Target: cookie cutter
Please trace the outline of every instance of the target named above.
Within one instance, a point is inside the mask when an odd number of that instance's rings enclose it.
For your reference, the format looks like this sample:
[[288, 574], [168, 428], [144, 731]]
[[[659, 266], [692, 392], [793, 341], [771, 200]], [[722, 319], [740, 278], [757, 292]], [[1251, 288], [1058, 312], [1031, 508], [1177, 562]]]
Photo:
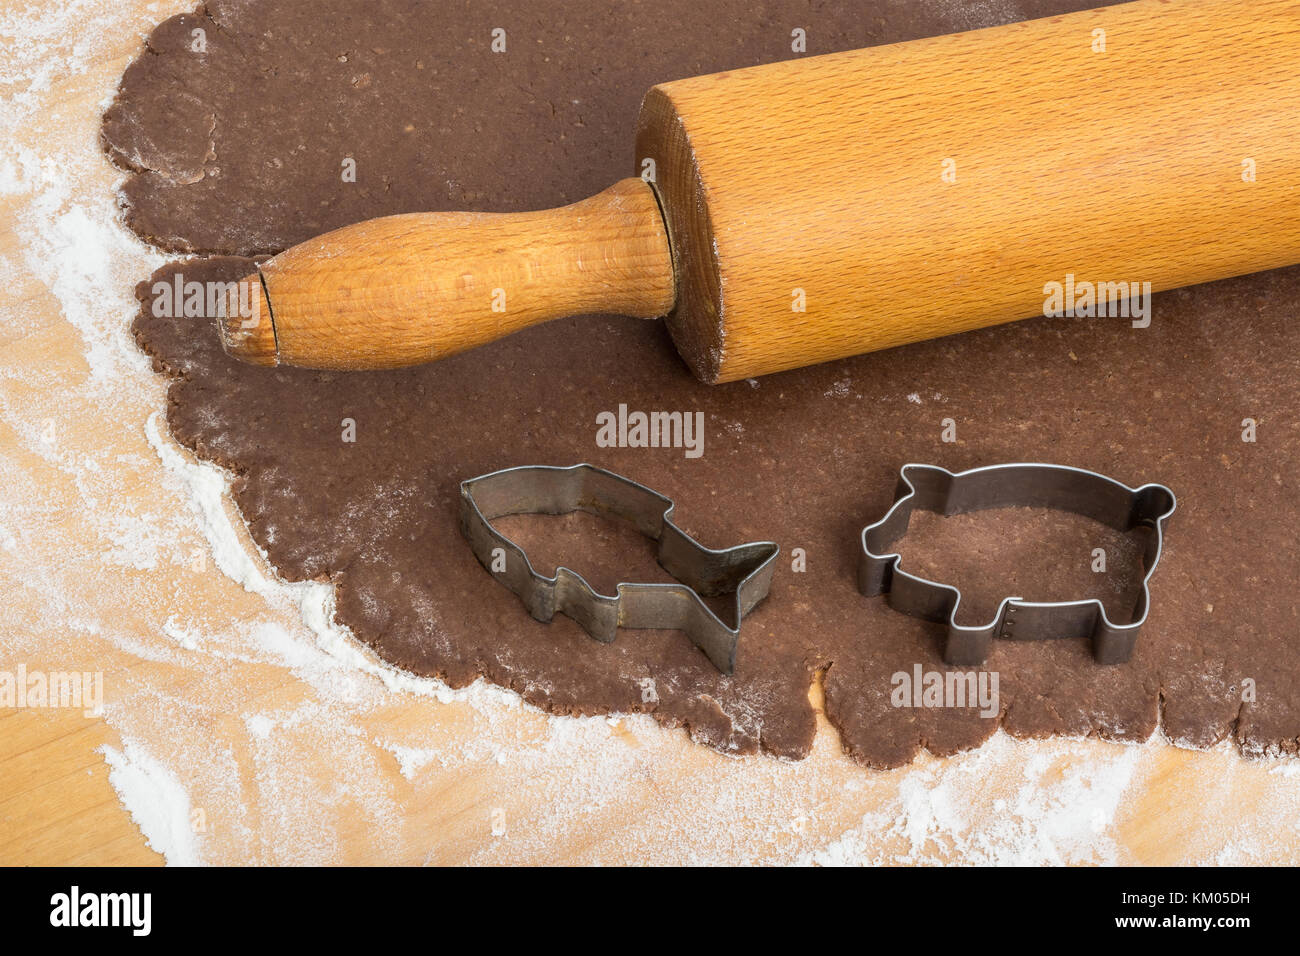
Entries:
[[[980, 665], [987, 659], [993, 638], [1019, 641], [1090, 638], [1095, 661], [1104, 665], [1128, 662], [1150, 607], [1149, 582], [1161, 555], [1165, 522], [1177, 507], [1174, 492], [1160, 484], [1147, 484], [1134, 489], [1101, 474], [1068, 466], [1034, 463], [1000, 464], [954, 473], [940, 467], [913, 463], [901, 467], [893, 505], [881, 520], [863, 529], [858, 588], [867, 597], [885, 593], [891, 607], [909, 615], [948, 625], [942, 658], [950, 665]], [[1098, 598], [1061, 602], [1029, 602], [1015, 596], [1002, 599], [993, 621], [978, 627], [955, 622], [961, 596], [959, 589], [912, 574], [898, 567], [902, 556], [886, 549], [905, 534], [912, 512], [918, 508], [948, 516], [992, 508], [1015, 506], [1045, 507], [1083, 515], [1123, 532], [1139, 527], [1152, 527], [1143, 555], [1144, 577], [1130, 623], [1112, 623]]]
[[[557, 611], [573, 619], [595, 640], [610, 644], [619, 628], [681, 629], [723, 674], [733, 674], [741, 620], [768, 594], [779, 547], [773, 542], [755, 542], [717, 551], [704, 547], [672, 523], [673, 501], [634, 481], [587, 463], [568, 467], [524, 466], [505, 469], [461, 482], [460, 528], [479, 562], [522, 601], [534, 619], [548, 623]], [[552, 578], [537, 572], [522, 549], [492, 527], [491, 520], [510, 514], [564, 514], [576, 511], [622, 519], [658, 543], [657, 561], [678, 583], [618, 583], [615, 596], [597, 593], [576, 571], [560, 566]], [[725, 623], [701, 598], [735, 592], [733, 623]]]

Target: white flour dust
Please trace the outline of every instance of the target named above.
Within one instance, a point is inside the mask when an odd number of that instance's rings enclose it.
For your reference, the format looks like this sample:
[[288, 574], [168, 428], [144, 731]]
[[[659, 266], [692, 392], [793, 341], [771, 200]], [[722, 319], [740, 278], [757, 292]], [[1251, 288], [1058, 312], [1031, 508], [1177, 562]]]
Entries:
[[171, 770], [134, 746], [127, 744], [122, 751], [107, 745], [100, 749], [110, 769], [109, 778], [127, 810], [140, 828], [149, 846], [162, 855], [173, 865], [198, 865], [199, 859], [195, 844], [194, 821], [187, 792]]

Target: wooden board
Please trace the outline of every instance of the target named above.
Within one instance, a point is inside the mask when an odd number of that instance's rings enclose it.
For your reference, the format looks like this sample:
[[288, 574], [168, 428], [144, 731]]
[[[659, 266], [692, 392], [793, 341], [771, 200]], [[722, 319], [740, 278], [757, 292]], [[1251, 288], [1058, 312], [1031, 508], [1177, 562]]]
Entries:
[[89, 671], [104, 675], [104, 715], [86, 718], [79, 708], [0, 709], [0, 864], [195, 862], [478, 863], [793, 862], [1293, 862], [1300, 858], [1297, 762], [1244, 762], [1226, 746], [1207, 753], [1178, 750], [1158, 739], [1138, 748], [1087, 741], [1016, 742], [1000, 735], [978, 752], [947, 760], [925, 757], [897, 773], [872, 773], [847, 760], [823, 718], [812, 757], [800, 763], [721, 756], [641, 717], [586, 720], [546, 717], [492, 687], [452, 693], [387, 672], [311, 621], [322, 591], [281, 587], [251, 546], [229, 504], [213, 506], [220, 478], [171, 443], [163, 425], [164, 386], [129, 340], [133, 285], [162, 260], [114, 226], [112, 189], [117, 177], [96, 146], [98, 113], [150, 24], [190, 4], [95, 1], [68, 10], [56, 0], [40, 0], [28, 15], [47, 24], [0, 52], [5, 151], [0, 159], [3, 372], [0, 393], [0, 671]]

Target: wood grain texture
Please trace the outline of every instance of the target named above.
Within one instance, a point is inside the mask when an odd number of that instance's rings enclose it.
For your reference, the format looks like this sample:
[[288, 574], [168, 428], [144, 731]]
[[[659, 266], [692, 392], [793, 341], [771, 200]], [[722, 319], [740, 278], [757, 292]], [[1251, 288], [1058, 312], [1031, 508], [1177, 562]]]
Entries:
[[[1300, 9], [1294, 0], [1144, 1], [1059, 17], [665, 83], [646, 95], [636, 156], [654, 159], [680, 283], [679, 304], [668, 319], [676, 344], [698, 377], [710, 382], [730, 381], [1040, 314], [1047, 281], [1150, 282], [1153, 292], [1296, 263], [1300, 257]], [[1256, 162], [1257, 181], [1242, 181], [1243, 159]], [[792, 310], [797, 289], [806, 297], [806, 313]], [[1095, 30], [1105, 31], [1105, 51], [1094, 50]], [[955, 181], [944, 180], [944, 160], [955, 163]]]
[[[259, 267], [270, 313], [275, 354], [285, 364], [318, 368], [390, 368], [444, 358], [535, 324], [568, 315], [609, 312], [650, 319], [661, 315], [673, 306], [674, 281], [666, 234], [655, 196], [645, 182], [631, 177], [586, 200], [558, 209], [525, 213], [420, 213], [379, 218], [340, 229], [293, 247]], [[228, 310], [222, 340], [230, 354], [267, 365], [268, 325], [253, 318], [258, 334], [241, 336], [239, 315]]]

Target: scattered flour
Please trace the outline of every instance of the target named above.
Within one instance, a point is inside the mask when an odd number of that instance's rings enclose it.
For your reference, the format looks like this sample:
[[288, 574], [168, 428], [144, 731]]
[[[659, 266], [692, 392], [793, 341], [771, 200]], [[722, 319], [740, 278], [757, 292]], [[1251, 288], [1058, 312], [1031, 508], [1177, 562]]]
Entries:
[[[1035, 748], [1025, 755], [1025, 746], [1000, 732], [981, 749], [949, 759], [908, 776], [899, 787], [896, 807], [871, 811], [855, 827], [822, 848], [804, 856], [803, 862], [817, 865], [906, 864], [941, 861], [980, 865], [1042, 866], [1069, 863], [1115, 864], [1125, 862], [1110, 833], [1140, 762], [1154, 745], [1109, 747], [1101, 753], [1072, 741], [1051, 751]], [[999, 772], [999, 765], [1018, 756], [1024, 761], [1019, 774]]]
[[149, 846], [164, 856], [170, 865], [197, 866], [201, 861], [194, 837], [194, 826], [188, 794], [173, 772], [134, 743], [124, 742], [123, 750], [119, 750], [107, 745], [99, 748], [109, 767], [109, 779], [121, 798], [123, 805], [140, 828]]
[[421, 770], [435, 762], [439, 756], [438, 751], [430, 748], [417, 748], [398, 745], [390, 745], [386, 748], [393, 753], [398, 762], [400, 772], [407, 780], [414, 780]]

